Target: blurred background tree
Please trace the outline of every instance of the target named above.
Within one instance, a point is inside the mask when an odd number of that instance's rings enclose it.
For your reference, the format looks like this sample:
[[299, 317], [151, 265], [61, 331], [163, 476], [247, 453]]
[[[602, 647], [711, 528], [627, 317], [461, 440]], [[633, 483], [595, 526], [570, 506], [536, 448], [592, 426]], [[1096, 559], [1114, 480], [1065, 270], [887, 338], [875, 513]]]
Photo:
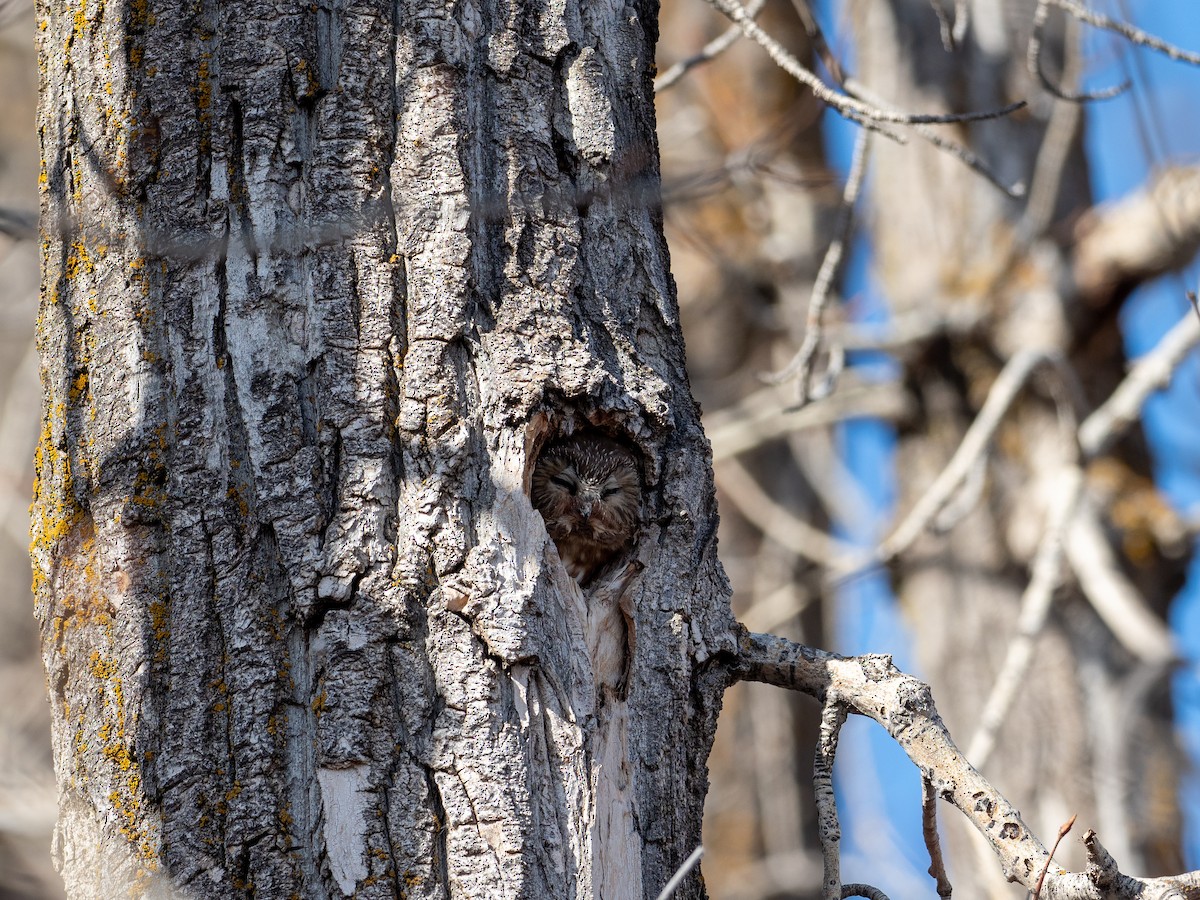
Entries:
[[[1195, 102], [1200, 74], [1045, 3], [797, 2], [764, 4], [756, 21], [796, 60], [880, 107], [934, 114], [996, 109], [1025, 98], [1029, 106], [1007, 117], [921, 129], [885, 125], [908, 143], [875, 133], [815, 361], [814, 387], [843, 351], [849, 363], [830, 396], [796, 410], [797, 384], [764, 387], [763, 373], [783, 371], [811, 333], [813, 289], [829, 245], [844, 225], [843, 195], [862, 130], [827, 109], [748, 39], [659, 92], [668, 227], [696, 391], [705, 406], [723, 513], [721, 552], [735, 586], [735, 612], [747, 625], [843, 652], [890, 652], [929, 681], [951, 732], [1038, 833], [1049, 836], [1073, 813], [1104, 836], [1127, 871], [1179, 872], [1184, 866], [1178, 780], [1187, 771], [1176, 736], [1168, 675], [1189, 634], [1168, 635], [1164, 622], [1190, 554], [1196, 489], [1172, 476], [1174, 507], [1155, 486], [1149, 449], [1140, 427], [1101, 447], [1083, 441], [1084, 491], [1058, 555], [1045, 533], [1076, 449], [1061, 416], [1077, 400], [1080, 417], [1096, 409], [1123, 379], [1129, 357], [1146, 352], [1189, 311], [1185, 293], [1196, 278], [1175, 276], [1136, 294], [1140, 284], [1189, 262], [1195, 251], [1194, 171], [1181, 169], [1159, 182], [1139, 213], [1096, 206], [1096, 202], [1149, 187], [1148, 173], [1185, 160], [1197, 148], [1162, 138]], [[740, 685], [729, 694], [713, 757], [714, 783], [706, 817], [707, 874], [714, 898], [811, 897], [820, 877], [809, 783], [816, 717], [810, 703], [757, 686]], [[920, 784], [915, 772], [877, 728], [851, 721], [839, 755], [845, 879], [871, 881], [896, 896], [932, 896], [920, 835]], [[1046, 359], [998, 422], [994, 439], [922, 537], [893, 532], [942, 474], [988, 397], [1005, 389], [1005, 365]], [[1174, 431], [1152, 430], [1161, 472], [1196, 471], [1197, 372], [1194, 355], [1173, 382], [1174, 411], [1149, 410]], [[1021, 897], [957, 820], [946, 823], [955, 893], [969, 897]], [[659, 82], [675, 79], [670, 67], [731, 27], [726, 17], [696, 18], [697, 3], [665, 4]], [[1196, 30], [1153, 4], [1109, 3], [1095, 9], [1193, 47]], [[837, 576], [844, 544], [872, 547], [887, 538], [889, 565], [848, 580]], [[1133, 88], [1114, 99], [1084, 103], [1062, 97], [1129, 81]], [[1003, 665], [1017, 674], [1007, 706], [993, 688]], [[1034, 639], [1012, 651], [1019, 616]], [[968, 150], [975, 169], [929, 137]], [[1071, 868], [1081, 863], [1077, 842], [1058, 855]], [[1030, 587], [1039, 547], [1049, 574]], [[1026, 670], [1004, 662], [1033, 650]], [[1144, 240], [1167, 251], [1151, 263]]]
[[0, 2], [0, 83], [3, 87], [0, 122], [0, 697], [0, 887], [0, 898], [51, 898], [62, 894], [61, 882], [50, 864], [49, 846], [56, 813], [49, 735], [49, 711], [30, 593], [28, 517], [33, 453], [39, 418], [38, 363], [33, 341], [38, 302], [38, 248], [36, 244], [38, 148], [35, 127], [37, 72], [32, 36], [35, 22], [31, 3]]

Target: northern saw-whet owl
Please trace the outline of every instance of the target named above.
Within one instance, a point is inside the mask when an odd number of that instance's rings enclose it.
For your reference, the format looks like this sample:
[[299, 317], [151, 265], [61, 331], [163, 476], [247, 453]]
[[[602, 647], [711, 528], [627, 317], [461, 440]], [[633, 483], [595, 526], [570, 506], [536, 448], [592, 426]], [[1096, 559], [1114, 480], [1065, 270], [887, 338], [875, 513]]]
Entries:
[[635, 458], [629, 450], [614, 440], [594, 432], [576, 434], [547, 446], [541, 454], [533, 472], [531, 497], [534, 506], [542, 516], [567, 570], [579, 584], [586, 584], [607, 564], [628, 547], [639, 525], [641, 510], [641, 480]]

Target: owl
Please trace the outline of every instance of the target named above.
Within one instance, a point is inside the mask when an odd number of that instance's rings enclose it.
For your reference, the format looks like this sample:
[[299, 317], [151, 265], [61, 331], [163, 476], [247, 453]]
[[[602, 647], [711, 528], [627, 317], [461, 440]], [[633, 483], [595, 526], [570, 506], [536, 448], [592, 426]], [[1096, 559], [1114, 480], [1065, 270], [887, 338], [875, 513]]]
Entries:
[[540, 455], [533, 473], [531, 498], [534, 506], [542, 516], [567, 570], [581, 585], [586, 584], [608, 563], [628, 547], [639, 525], [641, 509], [641, 481], [636, 460], [630, 451], [614, 440], [594, 432], [576, 434], [547, 446]]

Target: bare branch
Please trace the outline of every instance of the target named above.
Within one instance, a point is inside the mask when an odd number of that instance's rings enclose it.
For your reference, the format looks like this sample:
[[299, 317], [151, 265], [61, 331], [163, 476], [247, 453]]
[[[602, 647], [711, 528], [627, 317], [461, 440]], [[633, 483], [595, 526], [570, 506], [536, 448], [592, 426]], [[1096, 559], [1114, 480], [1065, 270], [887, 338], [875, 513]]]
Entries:
[[968, 304], [950, 303], [948, 309], [938, 312], [921, 309], [897, 313], [886, 325], [854, 324], [839, 327], [838, 340], [849, 350], [877, 350], [900, 353], [915, 347], [924, 346], [934, 339], [943, 337], [951, 340], [969, 336], [977, 331], [987, 320], [987, 314], [979, 308], [966, 308]]
[[945, 868], [937, 826], [936, 796], [931, 780], [922, 777], [922, 833], [930, 858], [928, 872], [936, 881], [938, 897], [943, 898], [951, 898], [953, 891]]
[[873, 719], [885, 728], [934, 786], [938, 795], [956, 806], [997, 849], [1007, 874], [1026, 879], [1030, 887], [1048, 854], [1017, 812], [968, 762], [955, 745], [936, 711], [929, 686], [895, 669], [889, 656], [871, 655], [847, 658], [769, 635], [747, 633], [742, 636], [735, 666], [735, 676], [801, 691], [822, 700], [832, 694], [853, 711]]
[[1091, 457], [1103, 452], [1140, 417], [1143, 405], [1150, 394], [1168, 386], [1176, 369], [1191, 350], [1200, 344], [1200, 318], [1189, 313], [1184, 315], [1151, 352], [1137, 360], [1129, 373], [1105, 403], [1085, 419], [1079, 430], [1079, 442], [1084, 455]]
[[27, 211], [7, 208], [0, 208], [0, 233], [5, 235], [15, 240], [32, 240], [38, 235], [38, 217], [36, 213]]
[[837, 540], [800, 519], [765, 493], [753, 477], [737, 459], [729, 458], [716, 471], [717, 484], [744, 517], [772, 539], [801, 557], [830, 568], [844, 567], [847, 561], [858, 555], [855, 547]]
[[738, 25], [746, 36], [757, 42], [782, 69], [812, 90], [815, 96], [840, 114], [859, 123], [940, 124], [971, 122], [1002, 117], [1026, 106], [1026, 101], [1021, 101], [996, 110], [972, 113], [935, 115], [890, 113], [834, 90], [807, 68], [751, 18], [744, 7], [736, 0], [708, 0], [708, 2]]
[[[993, 849], [1007, 877], [1032, 891], [1051, 854], [1025, 824], [1017, 810], [967, 760], [954, 743], [937, 712], [928, 685], [896, 669], [888, 656], [843, 657], [771, 635], [742, 633], [737, 657], [730, 662], [732, 674], [739, 679], [758, 681], [807, 693], [823, 702], [831, 695], [846, 707], [879, 723], [893, 737], [926, 778], [930, 779], [938, 796], [954, 805], [970, 821]], [[1091, 831], [1083, 838], [1090, 859], [1087, 873], [1060, 873], [1051, 867], [1044, 882], [1042, 900], [1184, 900], [1200, 888], [1200, 871], [1159, 878], [1134, 878], [1122, 874]]]
[[1018, 353], [1006, 364], [993, 385], [986, 400], [949, 463], [900, 524], [880, 546], [875, 555], [876, 561], [883, 562], [892, 559], [909, 547], [943, 508], [970, 473], [976, 461], [984, 452], [1004, 416], [1030, 377], [1040, 368], [1048, 366], [1056, 372], [1063, 383], [1074, 387], [1074, 376], [1059, 355], [1047, 352], [1030, 350]]
[[948, 52], [952, 52], [955, 47], [955, 43], [953, 33], [954, 24], [945, 10], [942, 5], [941, 0], [930, 0], [930, 3], [938, 20], [939, 26], [939, 31], [943, 47]]
[[[828, 396], [835, 385], [840, 368], [832, 364], [817, 390], [812, 383], [817, 353], [824, 341], [823, 318], [831, 287], [839, 269], [851, 231], [854, 209], [865, 172], [869, 146], [870, 133], [864, 129], [857, 137], [851, 165], [844, 189], [833, 238], [824, 257], [809, 300], [803, 342], [795, 355], [781, 371], [766, 377], [770, 383], [780, 384], [797, 379], [797, 406], [803, 406], [812, 400]], [[844, 353], [831, 353], [831, 359], [844, 359]]]
[[1120, 299], [1138, 284], [1187, 264], [1200, 250], [1200, 167], [1181, 167], [1164, 170], [1142, 191], [1109, 205], [1091, 210], [1080, 221], [1076, 229], [1074, 276], [1079, 293], [1090, 303], [1097, 304]]
[[834, 764], [840, 730], [847, 718], [847, 709], [829, 693], [824, 702], [814, 763], [813, 785], [818, 817], [817, 828], [824, 864], [822, 887], [822, 900], [840, 900], [843, 896], [840, 875], [840, 827], [832, 780]]
[[985, 766], [995, 746], [997, 736], [1020, 689], [1025, 683], [1037, 640], [1046, 622], [1055, 590], [1062, 582], [1062, 565], [1065, 536], [1078, 501], [1083, 481], [1082, 471], [1072, 466], [1055, 482], [1056, 494], [1049, 509], [1044, 533], [1032, 566], [1031, 578], [1022, 598], [1015, 633], [1008, 646], [1006, 656], [983, 709], [976, 733], [968, 746], [967, 757], [974, 766], [981, 768]]
[[[742, 35], [741, 28], [734, 24], [722, 34], [705, 45], [699, 53], [677, 62], [655, 79], [654, 85], [656, 93], [662, 93], [678, 83], [688, 71], [693, 68], [711, 61], [720, 55], [737, 41]], [[756, 17], [763, 7], [765, 0], [751, 0], [745, 7], [746, 14], [752, 18]]]
[[859, 883], [845, 884], [842, 889], [841, 898], [852, 898], [857, 897], [866, 898], [866, 900], [889, 900], [888, 896], [881, 890], [870, 885]]
[[777, 390], [772, 388], [756, 392], [734, 406], [705, 415], [705, 427], [711, 441], [714, 462], [721, 462], [791, 433], [807, 429], [825, 427], [856, 417], [870, 417], [896, 420], [904, 418], [911, 413], [911, 404], [901, 385], [895, 382], [862, 383], [845, 378], [830, 396], [802, 408], [781, 409]]
[[1113, 19], [1095, 12], [1074, 0], [1048, 0], [1087, 24], [1117, 33], [1135, 44], [1148, 47], [1165, 54], [1172, 59], [1183, 61], [1195, 65], [1200, 65], [1200, 54], [1181, 49], [1125, 22]]
[[1095, 513], [1088, 502], [1079, 505], [1067, 536], [1065, 547], [1067, 560], [1084, 595], [1113, 635], [1131, 654], [1146, 663], [1163, 664], [1178, 659], [1178, 653], [1173, 639], [1165, 623], [1151, 612], [1135, 587], [1120, 569]]

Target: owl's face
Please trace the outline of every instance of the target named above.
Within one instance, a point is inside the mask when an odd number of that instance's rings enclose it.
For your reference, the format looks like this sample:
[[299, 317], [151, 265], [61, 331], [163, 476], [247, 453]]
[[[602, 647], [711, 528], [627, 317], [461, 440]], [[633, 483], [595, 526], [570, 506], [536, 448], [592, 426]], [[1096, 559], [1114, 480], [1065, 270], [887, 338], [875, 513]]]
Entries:
[[625, 447], [599, 434], [578, 434], [545, 448], [534, 470], [532, 488], [533, 503], [545, 520], [548, 533], [555, 541], [565, 564], [571, 569], [601, 565], [627, 546], [637, 528], [641, 509], [641, 481], [634, 457]]

